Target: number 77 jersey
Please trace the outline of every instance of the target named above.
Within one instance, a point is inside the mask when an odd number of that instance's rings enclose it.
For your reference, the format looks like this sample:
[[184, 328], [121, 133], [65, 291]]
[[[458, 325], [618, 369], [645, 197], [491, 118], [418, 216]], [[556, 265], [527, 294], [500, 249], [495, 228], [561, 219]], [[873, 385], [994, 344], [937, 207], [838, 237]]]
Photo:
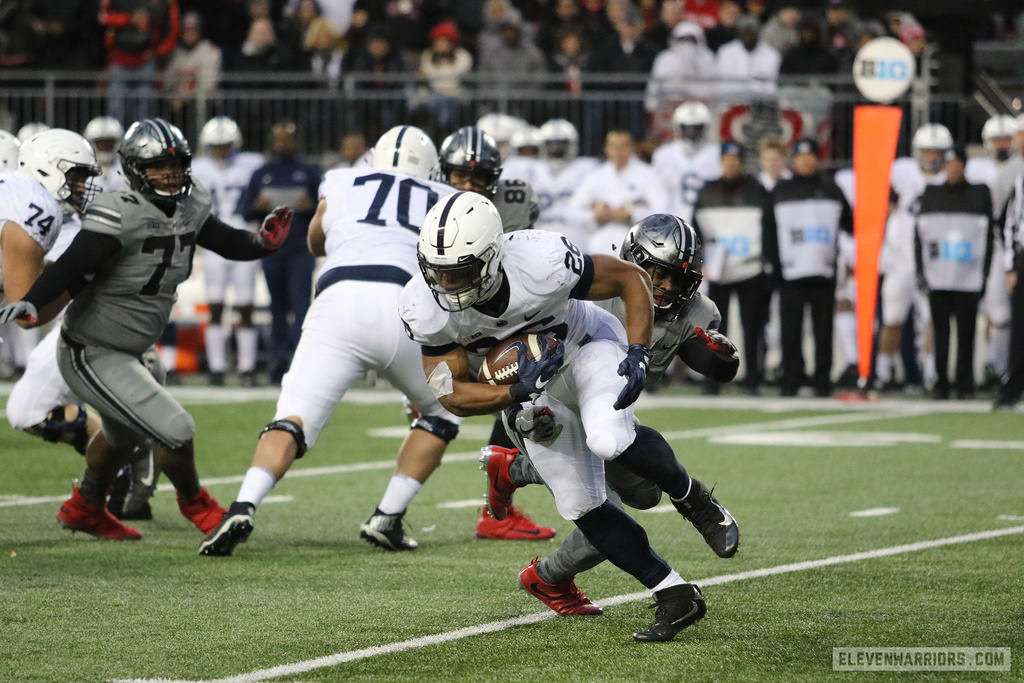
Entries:
[[399, 173], [363, 167], [328, 171], [320, 185], [319, 196], [328, 202], [322, 220], [325, 242], [326, 259], [321, 272], [340, 266], [386, 265], [400, 268], [412, 275], [417, 275], [416, 248], [420, 227], [428, 210], [440, 199], [455, 192], [451, 186]]
[[102, 193], [88, 206], [81, 229], [113, 236], [120, 242], [120, 250], [103, 265], [92, 280], [73, 300], [65, 316], [64, 332], [74, 340], [85, 345], [101, 346], [140, 355], [159, 339], [168, 321], [176, 296], [177, 286], [189, 276], [198, 233], [212, 210], [209, 192], [199, 182], [194, 182], [188, 197], [179, 201], [173, 216], [168, 216], [138, 193], [131, 191]]

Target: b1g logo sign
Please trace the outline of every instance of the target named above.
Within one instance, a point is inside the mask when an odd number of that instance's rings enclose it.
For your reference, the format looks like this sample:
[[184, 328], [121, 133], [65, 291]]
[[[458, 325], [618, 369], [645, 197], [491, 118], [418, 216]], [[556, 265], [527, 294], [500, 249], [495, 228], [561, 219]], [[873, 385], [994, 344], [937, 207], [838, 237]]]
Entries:
[[874, 39], [865, 44], [857, 53], [853, 66], [853, 78], [858, 89], [864, 97], [873, 101], [887, 103], [897, 99], [905, 93], [915, 75], [915, 62], [912, 52], [901, 42], [893, 38], [885, 37]]

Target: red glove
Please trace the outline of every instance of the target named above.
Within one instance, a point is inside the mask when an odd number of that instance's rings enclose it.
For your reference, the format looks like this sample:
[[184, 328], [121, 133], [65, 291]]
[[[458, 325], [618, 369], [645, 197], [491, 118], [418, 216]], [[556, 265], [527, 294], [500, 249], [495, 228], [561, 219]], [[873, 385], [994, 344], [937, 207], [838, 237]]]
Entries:
[[258, 233], [261, 246], [268, 251], [275, 251], [284, 243], [289, 233], [293, 212], [288, 206], [279, 206], [266, 216]]
[[737, 350], [735, 346], [727, 337], [715, 330], [706, 331], [700, 327], [694, 327], [695, 335], [717, 356], [724, 361], [736, 360], [737, 356]]

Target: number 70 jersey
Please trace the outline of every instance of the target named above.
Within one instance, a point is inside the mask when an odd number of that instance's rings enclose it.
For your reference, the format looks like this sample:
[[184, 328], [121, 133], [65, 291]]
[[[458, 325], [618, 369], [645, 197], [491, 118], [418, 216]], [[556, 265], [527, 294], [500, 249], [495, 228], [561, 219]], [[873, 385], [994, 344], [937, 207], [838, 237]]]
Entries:
[[319, 197], [328, 201], [322, 220], [325, 242], [326, 259], [322, 272], [338, 266], [371, 265], [386, 265], [398, 267], [413, 275], [418, 273], [416, 251], [420, 228], [427, 212], [439, 199], [455, 192], [451, 186], [402, 174], [362, 167], [332, 170], [325, 175], [319, 190]]

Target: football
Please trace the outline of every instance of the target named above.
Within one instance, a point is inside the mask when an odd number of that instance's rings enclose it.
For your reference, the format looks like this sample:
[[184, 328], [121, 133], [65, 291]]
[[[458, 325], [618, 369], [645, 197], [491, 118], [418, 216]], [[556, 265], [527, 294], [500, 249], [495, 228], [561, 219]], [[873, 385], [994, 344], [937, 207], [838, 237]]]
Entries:
[[545, 345], [552, 351], [559, 343], [555, 336], [534, 334], [533, 333], [514, 336], [500, 342], [488, 352], [480, 368], [478, 375], [478, 382], [494, 385], [513, 385], [519, 381], [519, 367], [518, 350], [511, 345], [516, 342], [523, 342], [527, 348], [529, 360], [535, 360], [539, 358]]

